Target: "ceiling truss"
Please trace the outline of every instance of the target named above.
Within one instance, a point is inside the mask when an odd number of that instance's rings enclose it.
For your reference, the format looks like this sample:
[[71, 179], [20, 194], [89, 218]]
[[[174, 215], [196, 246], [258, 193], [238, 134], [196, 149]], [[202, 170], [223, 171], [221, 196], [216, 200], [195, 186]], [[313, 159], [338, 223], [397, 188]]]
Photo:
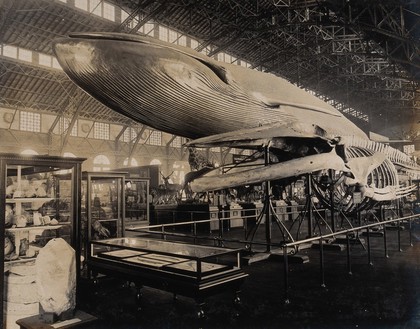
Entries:
[[[338, 0], [170, 0], [118, 0], [108, 1], [130, 13], [125, 20], [112, 22], [58, 1], [36, 0], [3, 0], [0, 4], [0, 42], [52, 56], [51, 39], [76, 31], [121, 31], [127, 33], [135, 33], [145, 24], [151, 21], [164, 25], [199, 41], [198, 51], [206, 50], [210, 57], [224, 52], [235, 57], [235, 61], [245, 61], [255, 68], [283, 77], [303, 88], [310, 90], [339, 109], [363, 129], [372, 130], [404, 120], [420, 112], [419, 82], [420, 78], [420, 5], [414, 1], [404, 0], [365, 1], [361, 0], [344, 1]], [[49, 112], [61, 117], [69, 117], [114, 123], [141, 130], [142, 126], [112, 111], [91, 98], [82, 101], [72, 82], [59, 70], [37, 66], [5, 57], [0, 57], [0, 106]]]

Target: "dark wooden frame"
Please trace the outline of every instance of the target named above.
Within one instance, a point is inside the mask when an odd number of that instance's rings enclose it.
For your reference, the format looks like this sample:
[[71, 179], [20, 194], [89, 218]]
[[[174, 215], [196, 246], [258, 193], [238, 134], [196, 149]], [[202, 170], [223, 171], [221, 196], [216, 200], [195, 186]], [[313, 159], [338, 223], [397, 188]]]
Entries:
[[[70, 203], [72, 216], [71, 221], [72, 228], [71, 237], [71, 246], [75, 249], [76, 255], [76, 268], [80, 268], [80, 248], [76, 247], [80, 245], [79, 239], [80, 235], [80, 222], [81, 210], [80, 206], [81, 202], [81, 166], [85, 158], [66, 158], [57, 156], [39, 155], [24, 155], [9, 153], [0, 153], [0, 230], [5, 236], [5, 215], [7, 174], [7, 166], [14, 165], [18, 165], [35, 167], [37, 166], [52, 167], [62, 169], [72, 169], [71, 181], [72, 187], [72, 194]], [[0, 251], [3, 261], [0, 262], [0, 268], [2, 274], [4, 271], [4, 239], [0, 239]], [[5, 285], [4, 278], [4, 273], [2, 275], [0, 281], [1, 305], [5, 304], [3, 294]], [[1, 323], [4, 324], [4, 315], [2, 310], [0, 318]], [[77, 271], [76, 283], [79, 283], [79, 272]]]

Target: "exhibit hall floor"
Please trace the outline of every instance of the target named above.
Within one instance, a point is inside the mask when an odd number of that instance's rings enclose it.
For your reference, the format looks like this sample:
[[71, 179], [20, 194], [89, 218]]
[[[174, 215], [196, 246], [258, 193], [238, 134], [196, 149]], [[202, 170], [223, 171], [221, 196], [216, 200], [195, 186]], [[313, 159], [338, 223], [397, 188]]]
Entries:
[[[243, 270], [249, 275], [242, 286], [240, 311], [237, 315], [232, 290], [206, 299], [205, 319], [197, 319], [197, 307], [194, 299], [178, 296], [175, 300], [173, 294], [159, 290], [146, 287], [142, 289], [142, 308], [138, 312], [136, 301], [136, 288], [131, 284], [110, 278], [100, 281], [96, 292], [90, 287], [79, 287], [82, 292], [79, 308], [99, 318], [96, 322], [86, 327], [90, 329], [109, 328], [117, 329], [134, 328], [250, 328], [275, 328], [330, 329], [351, 328], [384, 329], [413, 329], [420, 328], [420, 224], [413, 223], [411, 236], [412, 246], [410, 246], [409, 229], [400, 232], [401, 251], [398, 247], [398, 230], [388, 230], [386, 243], [389, 257], [385, 257], [383, 237], [370, 236], [370, 264], [366, 244], [366, 237], [361, 236], [362, 243], [351, 244], [351, 274], [349, 274], [346, 248], [324, 248], [324, 272], [321, 271], [319, 248], [300, 249], [299, 254], [308, 257], [309, 263], [289, 262], [288, 291], [286, 295], [283, 257], [275, 256], [244, 266]], [[242, 234], [240, 230], [232, 230], [228, 233], [232, 236]]]

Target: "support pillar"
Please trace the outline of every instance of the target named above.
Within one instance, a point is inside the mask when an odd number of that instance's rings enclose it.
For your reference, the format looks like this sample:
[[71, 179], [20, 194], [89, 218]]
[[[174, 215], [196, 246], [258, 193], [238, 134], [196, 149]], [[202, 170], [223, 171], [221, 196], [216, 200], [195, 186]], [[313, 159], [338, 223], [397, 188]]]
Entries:
[[[266, 239], [267, 247], [266, 251], [269, 252], [271, 251], [271, 239], [272, 235], [271, 228], [271, 222], [270, 209], [271, 211], [270, 202], [270, 181], [266, 181], [265, 184], [265, 227]], [[268, 166], [270, 161], [269, 156], [269, 147], [268, 145], [264, 147], [264, 154], [265, 166]]]
[[331, 208], [330, 206], [331, 218], [331, 229], [334, 234], [335, 231], [335, 227], [336, 225], [335, 220], [335, 216], [334, 197], [334, 179], [333, 181], [334, 175], [334, 170], [330, 169], [328, 172], [329, 174], [329, 178], [331, 182], [330, 193], [330, 200]]
[[313, 207], [312, 200], [312, 174], [308, 174], [307, 177], [307, 204], [308, 224], [308, 238], [314, 237], [313, 236], [313, 212], [312, 205]]

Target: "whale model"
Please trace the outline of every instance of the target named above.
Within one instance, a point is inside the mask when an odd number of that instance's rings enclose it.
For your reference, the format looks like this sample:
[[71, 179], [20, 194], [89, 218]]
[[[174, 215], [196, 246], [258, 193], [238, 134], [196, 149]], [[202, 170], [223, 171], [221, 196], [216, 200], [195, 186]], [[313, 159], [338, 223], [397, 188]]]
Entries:
[[[190, 188], [196, 192], [220, 189], [270, 180], [276, 180], [310, 173], [325, 174], [330, 168], [335, 173], [333, 183], [336, 202], [345, 203], [348, 209], [355, 206], [351, 200], [355, 187], [363, 193], [365, 207], [373, 201], [386, 201], [409, 195], [413, 187], [401, 183], [401, 173], [417, 177], [419, 169], [416, 163], [407, 155], [389, 146], [370, 141], [365, 133], [332, 106], [280, 77], [235, 65], [223, 63], [188, 48], [137, 35], [117, 33], [74, 33], [65, 38], [54, 39], [53, 48], [62, 69], [79, 87], [110, 108], [136, 121], [162, 131], [190, 139], [189, 147], [234, 147], [268, 151], [270, 160], [263, 165], [253, 162], [227, 170], [219, 168], [211, 170], [189, 182]], [[328, 186], [317, 184], [317, 193], [327, 195]]]

